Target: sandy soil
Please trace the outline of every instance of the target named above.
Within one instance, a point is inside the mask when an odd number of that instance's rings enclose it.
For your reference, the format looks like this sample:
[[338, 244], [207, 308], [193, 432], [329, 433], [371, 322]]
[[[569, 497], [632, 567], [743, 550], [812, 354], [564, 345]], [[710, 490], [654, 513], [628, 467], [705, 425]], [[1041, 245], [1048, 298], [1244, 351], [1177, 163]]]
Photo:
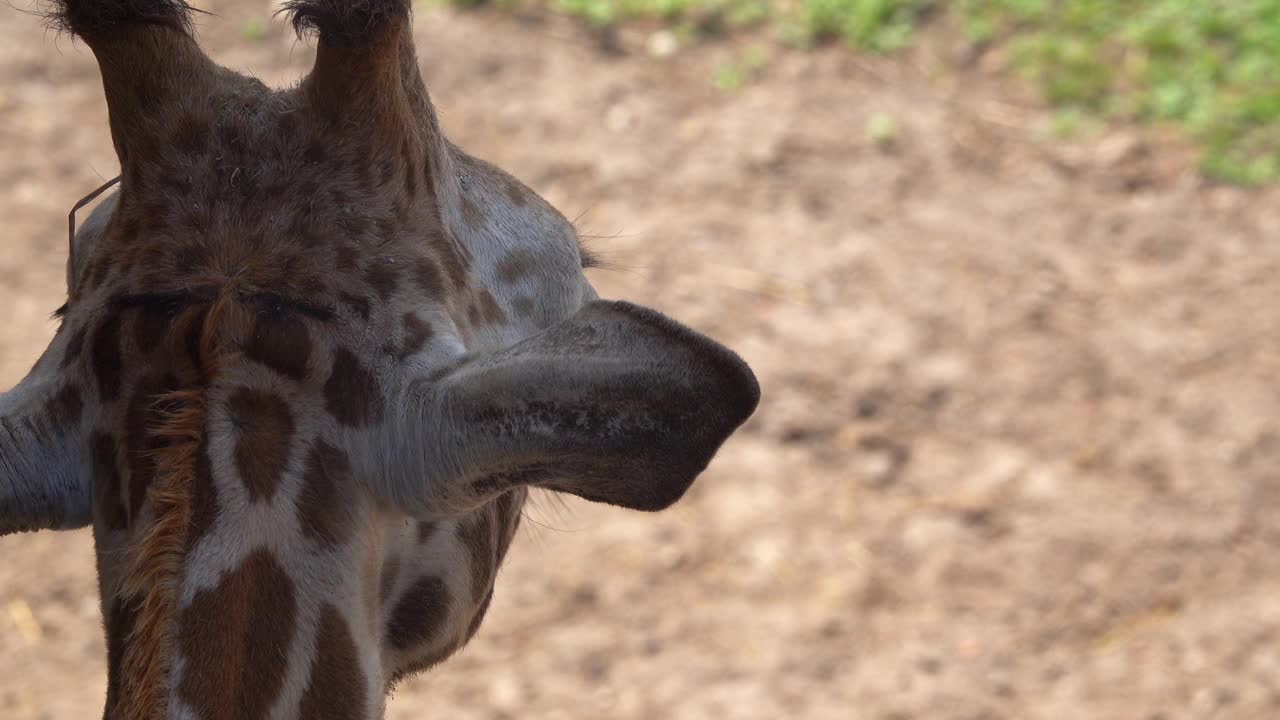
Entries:
[[[469, 648], [439, 671], [405, 685], [391, 704], [390, 718], [856, 718], [902, 720], [1280, 718], [1280, 194], [1208, 186], [1189, 170], [1187, 151], [1167, 141], [1125, 131], [1070, 145], [1035, 141], [1042, 114], [986, 75], [983, 62], [941, 48], [887, 61], [829, 51], [777, 58], [758, 83], [726, 95], [707, 80], [732, 47], [712, 45], [665, 60], [645, 56], [643, 38], [624, 34], [605, 52], [591, 35], [559, 20], [422, 10], [416, 24], [425, 71], [449, 132], [465, 147], [512, 170], [569, 214], [623, 270], [592, 272], [603, 294], [649, 303], [728, 342], [754, 365], [766, 393], [760, 410], [676, 511], [649, 517], [575, 503], [542, 505], [516, 544], [487, 623]], [[0, 6], [0, 308], [0, 387], [19, 380], [53, 332], [47, 314], [61, 302], [66, 210], [115, 170], [93, 58], [83, 46], [43, 32], [37, 20]], [[90, 536], [85, 532], [0, 539], [0, 717], [21, 720], [97, 717], [105, 685]], [[262, 0], [204, 0], [222, 18], [203, 22], [202, 39], [218, 60], [280, 84], [300, 77], [312, 56], [277, 24], [255, 43], [241, 36], [246, 19], [267, 20], [272, 7]], [[863, 130], [875, 112], [899, 118], [898, 138], [880, 147]]]

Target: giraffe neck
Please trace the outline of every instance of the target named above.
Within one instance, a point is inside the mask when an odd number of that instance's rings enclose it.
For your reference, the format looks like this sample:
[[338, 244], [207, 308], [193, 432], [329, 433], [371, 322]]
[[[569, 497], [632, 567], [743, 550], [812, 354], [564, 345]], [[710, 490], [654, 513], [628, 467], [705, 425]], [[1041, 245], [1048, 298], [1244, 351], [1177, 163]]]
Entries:
[[[101, 522], [94, 524], [100, 557], [127, 554], [132, 560], [125, 568], [101, 567], [109, 653], [108, 720], [166, 717], [223, 718], [382, 718], [386, 690], [401, 677], [441, 662], [471, 638], [487, 608], [495, 576], [519, 522], [525, 491], [517, 490], [463, 517], [424, 522], [386, 510], [372, 500], [344, 445], [342, 427], [376, 423], [381, 412], [375, 395], [352, 392], [372, 370], [342, 345], [312, 344], [296, 381], [289, 381], [288, 360], [254, 344], [253, 322], [216, 303], [177, 311], [160, 345], [198, 349], [135, 378], [122, 362], [121, 383], [102, 386], [104, 403], [114, 403], [122, 434], [97, 434]], [[145, 310], [105, 332], [137, 336], [146, 324]], [[256, 360], [226, 363], [219, 347], [241, 347]], [[343, 392], [315, 393], [312, 384], [336, 385]]]
[[[379, 543], [354, 548], [346, 555], [353, 572], [340, 574], [353, 582], [314, 577], [307, 550], [268, 543], [256, 546], [211, 584], [189, 581], [184, 590], [174, 665], [177, 669], [169, 715], [214, 720], [263, 717], [311, 719], [383, 718], [386, 693], [400, 678], [435, 665], [463, 646], [477, 630], [492, 596], [496, 572], [518, 524], [523, 495], [512, 495], [456, 520], [412, 523], [371, 512], [358, 521], [377, 524]], [[216, 539], [207, 552], [216, 553]]]
[[[170, 686], [159, 714], [129, 715], [130, 699], [123, 691], [106, 720], [142, 717], [187, 717], [209, 720], [252, 718], [360, 719], [384, 717], [386, 692], [401, 678], [436, 665], [463, 646], [476, 633], [492, 598], [496, 574], [519, 524], [525, 492], [515, 491], [463, 518], [432, 522], [411, 521], [366, 510], [355, 520], [376, 526], [375, 541], [321, 552], [329, 557], [322, 562], [298, 543], [271, 537], [255, 543], [236, 538], [248, 530], [229, 525], [202, 541], [187, 560], [175, 615], [171, 656], [159, 660], [167, 665]], [[108, 617], [109, 645], [128, 647], [142, 604], [118, 597]], [[330, 575], [334, 553], [344, 555], [352, 571]], [[122, 654], [114, 651], [109, 659], [111, 677], [122, 677]], [[325, 518], [309, 519], [314, 528], [324, 528]], [[235, 560], [222, 563], [216, 558], [236, 552]]]

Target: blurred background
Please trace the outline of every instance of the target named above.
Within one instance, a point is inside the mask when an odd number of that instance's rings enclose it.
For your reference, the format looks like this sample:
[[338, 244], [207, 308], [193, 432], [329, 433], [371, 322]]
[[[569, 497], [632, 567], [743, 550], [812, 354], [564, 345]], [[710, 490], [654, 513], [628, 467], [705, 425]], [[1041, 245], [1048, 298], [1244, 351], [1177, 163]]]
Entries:
[[[540, 502], [512, 551], [486, 624], [463, 654], [398, 690], [388, 717], [930, 720], [1280, 718], [1280, 44], [1280, 0], [465, 0], [417, 7], [416, 36], [424, 73], [451, 138], [523, 179], [563, 211], [618, 269], [590, 271], [601, 294], [650, 304], [733, 346], [756, 368], [765, 394], [759, 411], [676, 510], [648, 516], [573, 502]], [[84, 45], [48, 32], [14, 0], [0, 12], [0, 388], [21, 379], [54, 332], [49, 313], [62, 302], [66, 211], [116, 170], [96, 66]], [[106, 685], [90, 536], [82, 532], [0, 538], [0, 718], [19, 720], [97, 717]], [[313, 58], [261, 0], [201, 0], [200, 38], [214, 59], [280, 86], [298, 80]]]

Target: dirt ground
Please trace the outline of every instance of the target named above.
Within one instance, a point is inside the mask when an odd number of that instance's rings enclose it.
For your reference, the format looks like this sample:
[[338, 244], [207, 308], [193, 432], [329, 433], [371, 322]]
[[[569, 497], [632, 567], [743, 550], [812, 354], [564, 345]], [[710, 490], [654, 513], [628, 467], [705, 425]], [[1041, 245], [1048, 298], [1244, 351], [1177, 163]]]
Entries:
[[[573, 502], [540, 505], [512, 552], [486, 625], [462, 655], [397, 692], [389, 717], [964, 720], [1094, 718], [1099, 719], [1280, 718], [1280, 193], [1213, 187], [1194, 175], [1185, 149], [1159, 137], [1122, 130], [1079, 143], [1040, 142], [1033, 127], [1045, 117], [976, 60], [939, 46], [899, 59], [870, 59], [835, 50], [776, 57], [757, 84], [723, 94], [707, 80], [733, 48], [715, 44], [660, 60], [646, 55], [644, 35], [623, 34], [605, 51], [591, 34], [556, 19], [422, 9], [415, 24], [425, 73], [448, 130], [462, 146], [513, 171], [573, 218], [621, 270], [591, 272], [603, 294], [653, 305], [737, 348], [758, 372], [765, 393], [760, 410], [675, 511], [647, 516]], [[43, 31], [37, 19], [0, 7], [0, 388], [17, 382], [54, 332], [48, 315], [62, 300], [66, 210], [116, 169], [96, 69], [86, 47]], [[90, 535], [83, 532], [0, 539], [0, 717], [21, 720], [98, 717], [106, 685]], [[244, 22], [270, 19], [265, 0], [204, 0], [203, 42], [219, 61], [278, 84], [298, 79], [312, 55], [276, 22], [259, 41], [245, 39]], [[898, 118], [897, 138], [879, 146], [864, 129], [876, 113]]]

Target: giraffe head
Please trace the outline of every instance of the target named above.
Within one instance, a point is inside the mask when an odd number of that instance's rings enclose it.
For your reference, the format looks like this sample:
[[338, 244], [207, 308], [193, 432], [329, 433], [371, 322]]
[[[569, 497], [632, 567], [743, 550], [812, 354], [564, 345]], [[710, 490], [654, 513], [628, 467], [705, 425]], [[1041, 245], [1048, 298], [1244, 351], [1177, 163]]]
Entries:
[[60, 0], [52, 19], [84, 41], [98, 58], [121, 175], [119, 190], [97, 208], [73, 240], [60, 330], [27, 378], [0, 398], [0, 532], [93, 527], [108, 642], [108, 718], [380, 717], [385, 689], [399, 677], [439, 661], [469, 639], [481, 620], [528, 488], [545, 488], [638, 510], [660, 510], [678, 499], [757, 404], [759, 386], [734, 353], [650, 309], [596, 299], [573, 228], [556, 210], [506, 173], [467, 155], [443, 137], [418, 71], [409, 29], [409, 0], [293, 0], [285, 5], [296, 27], [319, 36], [315, 68], [298, 86], [279, 91], [214, 64], [198, 47], [182, 0]]

